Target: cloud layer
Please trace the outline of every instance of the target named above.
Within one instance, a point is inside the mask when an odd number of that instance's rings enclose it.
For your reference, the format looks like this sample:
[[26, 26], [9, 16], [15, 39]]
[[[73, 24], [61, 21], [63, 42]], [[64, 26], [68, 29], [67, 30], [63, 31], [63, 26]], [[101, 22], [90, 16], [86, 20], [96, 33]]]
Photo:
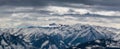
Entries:
[[104, 0], [28, 0], [30, 1], [26, 0], [0, 0], [0, 6], [1, 4], [0, 9], [0, 27], [14, 27], [22, 25], [33, 25], [42, 26], [47, 25], [51, 23], [65, 24], [69, 24], [70, 25], [79, 23], [86, 24], [96, 25], [103, 26], [118, 28], [120, 28], [119, 26], [120, 24], [120, 9], [119, 4], [120, 6], [119, 0], [108, 0], [110, 1]]
[[0, 18], [1, 16], [0, 21], [1, 22], [0, 27], [14, 27], [22, 25], [33, 25], [42, 26], [47, 25], [53, 23], [64, 24], [68, 24], [70, 25], [79, 23], [86, 24], [96, 25], [105, 26], [109, 27], [120, 28], [120, 27], [118, 27], [120, 24], [120, 20], [119, 22], [120, 16], [120, 11], [109, 10], [103, 9], [88, 8], [84, 7], [79, 8], [71, 7], [55, 6], [48, 6], [43, 8], [39, 7], [16, 7], [6, 8], [6, 9], [2, 7], [1, 9]]
[[119, 6], [120, 5], [119, 1], [120, 3], [120, 0], [108, 0], [110, 1], [106, 0], [0, 0], [0, 5], [9, 5], [22, 6], [44, 6], [55, 3], [55, 4], [60, 3], [76, 3], [88, 5], [100, 5], [113, 6]]

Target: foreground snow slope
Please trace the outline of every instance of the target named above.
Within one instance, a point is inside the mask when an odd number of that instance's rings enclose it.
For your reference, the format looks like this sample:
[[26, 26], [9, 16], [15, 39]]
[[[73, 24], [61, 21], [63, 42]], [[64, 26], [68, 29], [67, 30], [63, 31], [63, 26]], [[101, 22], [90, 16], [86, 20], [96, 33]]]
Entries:
[[95, 26], [85, 25], [78, 24], [74, 25], [60, 25], [53, 27], [39, 27], [31, 26], [24, 28], [26, 27], [22, 28], [1, 28], [0, 31], [0, 49], [45, 49], [43, 48], [50, 49], [65, 49], [71, 46], [78, 46], [80, 44], [95, 40], [100, 39], [105, 39], [114, 38], [115, 33], [114, 32], [116, 31], [111, 31], [110, 29], [105, 27]]

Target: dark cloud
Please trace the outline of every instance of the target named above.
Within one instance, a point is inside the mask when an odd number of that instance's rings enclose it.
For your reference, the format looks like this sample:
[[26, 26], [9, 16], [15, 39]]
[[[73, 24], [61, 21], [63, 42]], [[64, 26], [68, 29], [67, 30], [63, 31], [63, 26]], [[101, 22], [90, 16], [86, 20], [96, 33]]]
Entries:
[[119, 6], [120, 4], [120, 0], [89, 0], [94, 4], [99, 5], [112, 6]]
[[50, 2], [47, 0], [0, 0], [0, 5], [7, 5], [20, 6], [43, 6], [48, 4]]
[[60, 3], [79, 3], [77, 4], [81, 3], [80, 4], [93, 5], [100, 5], [113, 6], [119, 6], [120, 4], [120, 0], [0, 0], [0, 5], [12, 5], [16, 6], [14, 5], [19, 6], [43, 6], [48, 5], [53, 3], [57, 3], [55, 4]]

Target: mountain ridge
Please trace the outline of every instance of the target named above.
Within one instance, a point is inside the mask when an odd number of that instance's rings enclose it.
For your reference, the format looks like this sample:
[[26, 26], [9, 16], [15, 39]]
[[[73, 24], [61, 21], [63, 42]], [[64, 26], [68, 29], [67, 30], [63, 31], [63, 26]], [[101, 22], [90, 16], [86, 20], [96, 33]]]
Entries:
[[[47, 49], [64, 49], [68, 48], [72, 46], [78, 46], [80, 44], [96, 40], [101, 39], [107, 39], [114, 38], [112, 37], [116, 34], [113, 32], [108, 30], [104, 30], [108, 28], [106, 28], [93, 26], [87, 25], [81, 25], [75, 24], [77, 25], [71, 25], [73, 26], [67, 25], [61, 25], [58, 27], [36, 27], [38, 28], [34, 27], [20, 28], [4, 29], [0, 29], [1, 34], [0, 35], [0, 43], [4, 43], [2, 44], [0, 44], [1, 45], [1, 49], [3, 48], [4, 49], [9, 48], [16, 49], [17, 46], [17, 49], [42, 49], [46, 48]], [[9, 46], [4, 46], [7, 44]]]

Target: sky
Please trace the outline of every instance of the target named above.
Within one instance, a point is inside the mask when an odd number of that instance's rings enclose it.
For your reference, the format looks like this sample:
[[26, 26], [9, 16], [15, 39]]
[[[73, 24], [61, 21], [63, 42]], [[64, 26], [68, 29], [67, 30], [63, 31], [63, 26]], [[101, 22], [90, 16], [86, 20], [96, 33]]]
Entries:
[[44, 26], [48, 25], [52, 23], [63, 24], [67, 24], [69, 25], [81, 23], [81, 24], [85, 24], [101, 26], [117, 28], [120, 28], [120, 0], [0, 0], [0, 27], [2, 28], [11, 27], [15, 27], [24, 25], [27, 26], [31, 25], [36, 26]]

